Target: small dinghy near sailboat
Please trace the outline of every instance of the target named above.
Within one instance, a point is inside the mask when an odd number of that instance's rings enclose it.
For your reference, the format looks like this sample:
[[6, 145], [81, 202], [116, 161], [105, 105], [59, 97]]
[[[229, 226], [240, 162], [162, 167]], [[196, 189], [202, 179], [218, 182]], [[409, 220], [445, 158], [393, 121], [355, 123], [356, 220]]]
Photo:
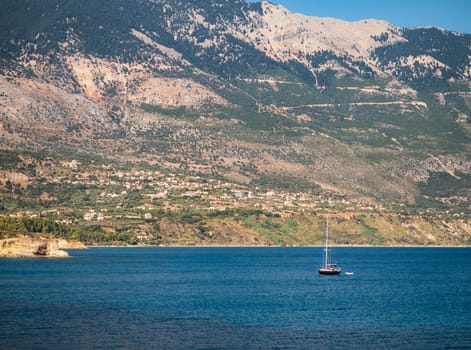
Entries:
[[331, 262], [331, 257], [329, 253], [328, 242], [328, 218], [327, 218], [325, 230], [325, 238], [323, 248], [322, 260], [322, 264], [319, 268], [318, 270], [319, 274], [324, 275], [337, 275], [341, 273], [341, 267], [336, 264]]

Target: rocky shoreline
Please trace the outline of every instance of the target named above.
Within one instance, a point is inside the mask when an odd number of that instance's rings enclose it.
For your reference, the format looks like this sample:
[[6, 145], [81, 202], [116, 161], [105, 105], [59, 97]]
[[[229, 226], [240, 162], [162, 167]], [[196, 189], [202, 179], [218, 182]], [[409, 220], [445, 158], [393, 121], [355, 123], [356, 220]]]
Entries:
[[17, 237], [0, 240], [0, 258], [62, 258], [69, 257], [69, 254], [64, 249], [84, 249], [85, 247], [82, 242], [74, 241], [68, 241], [64, 239], [49, 239], [40, 237], [36, 238], [25, 236], [23, 237]]

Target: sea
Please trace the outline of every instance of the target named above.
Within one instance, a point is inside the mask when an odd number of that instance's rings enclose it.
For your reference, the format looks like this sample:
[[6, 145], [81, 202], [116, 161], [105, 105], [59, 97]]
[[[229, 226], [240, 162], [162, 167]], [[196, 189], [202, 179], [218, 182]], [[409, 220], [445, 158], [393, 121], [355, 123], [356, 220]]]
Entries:
[[68, 251], [72, 258], [58, 259], [0, 259], [0, 349], [471, 349], [471, 248], [402, 248], [350, 247], [334, 248], [334, 258], [343, 268], [342, 274], [335, 276], [322, 276], [317, 273], [321, 250], [317, 247], [154, 247], [150, 248], [95, 248]]

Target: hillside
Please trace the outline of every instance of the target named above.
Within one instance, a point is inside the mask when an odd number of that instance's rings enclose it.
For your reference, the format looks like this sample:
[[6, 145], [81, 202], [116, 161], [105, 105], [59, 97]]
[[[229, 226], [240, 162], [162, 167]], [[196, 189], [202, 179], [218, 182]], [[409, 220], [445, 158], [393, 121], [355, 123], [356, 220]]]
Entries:
[[[421, 215], [443, 215], [469, 223], [471, 170], [470, 148], [471, 84], [471, 35], [444, 31], [436, 28], [404, 29], [376, 19], [353, 22], [299, 15], [267, 2], [249, 3], [242, 0], [191, 0], [180, 2], [165, 0], [105, 0], [101, 2], [64, 0], [5, 0], [0, 3], [0, 182], [3, 213], [42, 212], [63, 207], [83, 208], [79, 218], [91, 207], [103, 206], [93, 191], [112, 193], [128, 189], [125, 181], [108, 181], [120, 171], [146, 171], [175, 174], [178, 180], [195, 175], [207, 181], [223, 181], [250, 192], [274, 190], [285, 195], [330, 199], [331, 210], [356, 211], [361, 207], [388, 208], [388, 212], [405, 211]], [[141, 194], [134, 206], [162, 206], [165, 201], [149, 200]], [[62, 164], [86, 164], [80, 175]], [[173, 211], [185, 205], [176, 200], [166, 204]], [[271, 207], [264, 198], [250, 205]], [[124, 200], [104, 206], [110, 211]], [[198, 203], [197, 208], [214, 207], [211, 203]], [[466, 238], [466, 229], [457, 230]]]

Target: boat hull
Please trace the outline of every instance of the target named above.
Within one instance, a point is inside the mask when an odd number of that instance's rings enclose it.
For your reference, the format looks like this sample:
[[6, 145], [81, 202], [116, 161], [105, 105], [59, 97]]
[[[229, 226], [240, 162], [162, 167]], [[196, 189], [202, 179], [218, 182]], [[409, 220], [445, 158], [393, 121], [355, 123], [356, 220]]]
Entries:
[[337, 275], [341, 273], [341, 269], [323, 268], [319, 268], [318, 270], [319, 274], [324, 275]]

